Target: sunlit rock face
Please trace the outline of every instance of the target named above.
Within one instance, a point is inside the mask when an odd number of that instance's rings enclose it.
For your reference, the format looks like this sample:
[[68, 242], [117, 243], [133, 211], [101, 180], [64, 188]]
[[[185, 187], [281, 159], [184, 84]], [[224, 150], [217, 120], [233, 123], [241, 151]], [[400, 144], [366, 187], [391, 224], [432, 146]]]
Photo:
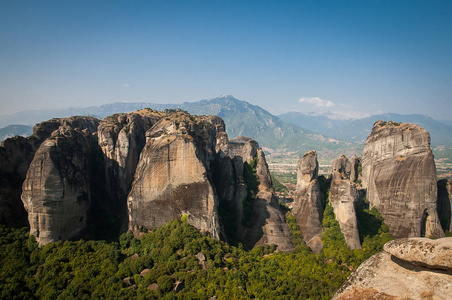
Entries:
[[385, 224], [390, 228], [390, 232], [395, 238], [424, 236], [440, 237], [444, 236], [437, 213], [437, 192], [436, 169], [430, 145], [430, 135], [426, 130], [416, 124], [377, 121], [374, 125], [370, 134], [367, 139], [364, 147], [362, 160], [363, 170], [363, 184], [367, 189], [367, 197], [371, 206], [375, 206], [384, 218]]
[[333, 298], [334, 300], [376, 299], [450, 299], [452, 287], [452, 238], [443, 238], [435, 240], [424, 238], [406, 238], [388, 242], [384, 247], [384, 251], [376, 254], [367, 260], [353, 273], [349, 277]]
[[26, 178], [23, 184], [22, 200], [27, 211], [30, 228], [30, 233], [36, 237], [40, 245], [78, 237], [86, 230], [87, 213], [91, 202], [90, 192], [91, 170], [91, 150], [90, 139], [91, 133], [87, 130], [74, 129], [68, 126], [60, 126], [52, 135], [43, 142], [35, 154], [28, 170]]
[[342, 234], [343, 233], [347, 246], [351, 249], [361, 249], [357, 219], [355, 211], [355, 204], [359, 198], [359, 194], [355, 185], [355, 183], [350, 180], [352, 166], [350, 162], [346, 157], [342, 155], [334, 161], [330, 170], [331, 180], [330, 193], [330, 197], [329, 199], [335, 213], [336, 219], [339, 223]]
[[293, 213], [297, 221], [305, 242], [314, 252], [319, 253], [323, 246], [321, 239], [321, 237], [323, 230], [322, 223], [323, 213], [322, 196], [320, 190], [320, 186], [318, 178], [318, 163], [316, 151], [307, 151], [304, 155], [298, 162], [297, 169], [297, 185], [295, 198], [294, 200]]
[[209, 116], [192, 116], [181, 113], [172, 115], [157, 122], [146, 134], [147, 141], [140, 157], [131, 191], [128, 197], [129, 229], [136, 231], [141, 227], [151, 229], [155, 228], [183, 215], [187, 215], [189, 223], [199, 229], [209, 232], [212, 237], [219, 238], [220, 232], [220, 226], [218, 214], [218, 198], [213, 185], [210, 163], [215, 159], [216, 139], [217, 132], [224, 132], [224, 123], [219, 117]]

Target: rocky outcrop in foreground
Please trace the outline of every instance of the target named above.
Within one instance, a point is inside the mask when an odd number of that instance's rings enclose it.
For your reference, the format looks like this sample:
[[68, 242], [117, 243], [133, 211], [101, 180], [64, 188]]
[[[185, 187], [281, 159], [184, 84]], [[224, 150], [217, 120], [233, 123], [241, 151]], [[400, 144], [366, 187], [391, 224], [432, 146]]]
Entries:
[[322, 196], [320, 191], [320, 187], [318, 179], [318, 163], [316, 151], [307, 151], [304, 155], [298, 162], [297, 169], [297, 185], [293, 208], [292, 212], [297, 221], [304, 240], [311, 250], [318, 254], [323, 247], [323, 244], [321, 240], [321, 236], [323, 231], [322, 222], [323, 215]]
[[441, 228], [436, 209], [437, 195], [436, 169], [430, 145], [430, 136], [426, 130], [416, 124], [377, 121], [374, 125], [364, 147], [362, 160], [363, 172], [363, 184], [367, 189], [367, 198], [370, 203], [371, 207], [375, 206], [384, 218], [386, 224], [390, 229], [390, 233], [396, 238], [426, 236], [440, 237], [445, 236]]
[[432, 240], [425, 238], [410, 238], [391, 241], [384, 246], [384, 251], [373, 256], [366, 261], [352, 274], [338, 291], [333, 299], [341, 300], [366, 299], [450, 299], [452, 288], [452, 238], [444, 238], [436, 240]]
[[355, 211], [355, 203], [359, 200], [359, 195], [355, 183], [350, 180], [350, 176], [352, 168], [350, 162], [344, 155], [334, 161], [330, 170], [330, 174], [332, 177], [330, 189], [330, 197], [329, 199], [335, 213], [336, 219], [339, 223], [342, 234], [343, 233], [347, 246], [351, 249], [361, 249], [357, 219]]

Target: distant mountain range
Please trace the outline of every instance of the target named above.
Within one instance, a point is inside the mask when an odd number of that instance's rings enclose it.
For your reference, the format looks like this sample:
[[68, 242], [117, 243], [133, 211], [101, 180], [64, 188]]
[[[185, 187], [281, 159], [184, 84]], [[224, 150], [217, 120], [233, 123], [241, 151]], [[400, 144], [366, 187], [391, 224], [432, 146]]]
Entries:
[[[312, 149], [317, 151], [321, 160], [331, 160], [342, 154], [349, 156], [354, 154], [361, 155], [363, 143], [370, 132], [374, 122], [380, 119], [415, 123], [425, 128], [430, 132], [432, 139], [432, 145], [439, 145], [452, 146], [452, 127], [422, 115], [407, 115], [391, 114], [379, 115], [357, 120], [333, 120], [320, 116], [311, 116], [294, 112], [275, 116], [258, 106], [237, 99], [229, 95], [224, 95], [213, 99], [177, 104], [132, 103], [122, 102], [83, 108], [72, 108], [61, 110], [48, 110], [26, 111], [10, 115], [0, 115], [0, 127], [15, 124], [31, 126], [36, 123], [56, 117], [67, 117], [75, 115], [87, 115], [97, 117], [101, 119], [112, 114], [135, 111], [147, 107], [157, 110], [169, 108], [179, 108], [198, 115], [218, 115], [225, 121], [228, 134], [230, 138], [243, 135], [248, 136], [258, 141], [261, 146], [267, 148], [267, 152], [272, 155], [285, 154], [302, 155], [308, 150]], [[23, 134], [25, 133], [12, 130], [2, 134], [7, 135]]]
[[32, 134], [33, 130], [34, 129], [30, 126], [24, 125], [10, 125], [3, 128], [0, 128], [0, 141], [4, 141], [3, 140], [17, 135], [24, 136], [28, 136]]
[[333, 120], [323, 116], [312, 116], [297, 112], [290, 112], [278, 116], [281, 120], [307, 129], [311, 131], [332, 137], [336, 139], [364, 143], [370, 132], [374, 123], [379, 120], [414, 123], [424, 128], [429, 131], [431, 138], [432, 147], [443, 145], [448, 147], [452, 146], [452, 126], [436, 120], [424, 115], [416, 114], [403, 115], [394, 113], [390, 113], [370, 116], [366, 118], [354, 120]]

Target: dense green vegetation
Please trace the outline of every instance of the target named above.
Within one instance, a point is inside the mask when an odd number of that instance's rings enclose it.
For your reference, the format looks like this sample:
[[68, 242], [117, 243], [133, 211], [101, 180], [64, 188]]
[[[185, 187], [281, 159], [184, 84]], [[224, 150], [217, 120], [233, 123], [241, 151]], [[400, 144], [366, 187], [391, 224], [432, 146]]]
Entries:
[[273, 186], [276, 192], [286, 193], [286, 195], [289, 191], [289, 189], [279, 181], [276, 177], [272, 175], [271, 177]]
[[[0, 227], [0, 258], [2, 262], [0, 273], [0, 299], [90, 299], [94, 298], [151, 299], [207, 299], [215, 295], [219, 299], [329, 299], [353, 270], [366, 258], [381, 249], [382, 243], [389, 238], [377, 212], [363, 209], [361, 213], [372, 215], [376, 218], [366, 223], [361, 218], [360, 223], [365, 231], [363, 249], [351, 251], [347, 248], [331, 207], [327, 205], [324, 216], [325, 231], [322, 237], [324, 248], [319, 255], [313, 253], [304, 243], [295, 219], [288, 210], [286, 216], [295, 247], [293, 253], [283, 253], [276, 251], [276, 246], [261, 246], [248, 251], [202, 235], [183, 218], [169, 223], [137, 239], [130, 232], [122, 235], [116, 242], [94, 241], [71, 241], [52, 243], [39, 248], [33, 238], [29, 237], [27, 229]], [[174, 289], [177, 280], [183, 282], [184, 286], [178, 293]], [[205, 261], [199, 261], [196, 255], [201, 252], [205, 255]], [[154, 283], [159, 284], [155, 291], [148, 288]], [[149, 269], [146, 275], [139, 275], [144, 269]], [[379, 224], [373, 232], [370, 228]]]

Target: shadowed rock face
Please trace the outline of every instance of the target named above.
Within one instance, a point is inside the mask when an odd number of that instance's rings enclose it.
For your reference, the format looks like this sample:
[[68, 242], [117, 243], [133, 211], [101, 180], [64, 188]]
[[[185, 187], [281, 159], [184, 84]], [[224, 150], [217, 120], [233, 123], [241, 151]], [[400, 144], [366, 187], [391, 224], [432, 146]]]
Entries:
[[146, 133], [147, 141], [140, 158], [131, 191], [128, 198], [129, 224], [129, 229], [136, 230], [140, 227], [151, 228], [156, 228], [175, 218], [179, 218], [184, 214], [188, 215], [188, 222], [197, 228], [209, 232], [212, 237], [219, 238], [220, 230], [218, 215], [218, 199], [213, 186], [210, 165], [210, 161], [214, 159], [217, 132], [224, 132], [224, 123], [220, 118], [211, 116], [192, 116], [180, 113], [171, 115], [167, 118], [161, 120]]
[[22, 192], [22, 184], [25, 179], [28, 168], [33, 158], [34, 153], [39, 145], [39, 141], [36, 137], [28, 138], [17, 136], [3, 141], [0, 147], [0, 221], [2, 224], [23, 226], [27, 224], [27, 215], [20, 197]]
[[373, 256], [366, 261], [352, 274], [338, 291], [333, 299], [346, 299], [350, 300], [357, 299], [450, 299], [452, 287], [452, 238], [445, 238], [434, 240], [423, 238], [410, 238], [391, 241], [384, 246], [384, 251]]
[[31, 234], [35, 236], [40, 245], [80, 236], [85, 229], [88, 210], [90, 206], [91, 152], [89, 131], [75, 130], [67, 126], [61, 126], [58, 130], [54, 131], [51, 136], [42, 143], [35, 155], [28, 170], [26, 179], [23, 184], [22, 200], [27, 211]]
[[436, 209], [437, 195], [436, 169], [430, 145], [430, 137], [428, 132], [419, 126], [413, 124], [377, 121], [374, 125], [371, 133], [367, 139], [364, 147], [362, 160], [363, 170], [363, 184], [367, 189], [367, 197], [371, 206], [377, 207], [390, 231], [395, 238], [425, 236], [441, 237], [445, 235], [441, 228]]
[[309, 151], [298, 161], [297, 172], [297, 187], [294, 202], [293, 213], [299, 226], [305, 242], [314, 252], [319, 253], [323, 246], [321, 239], [322, 231], [323, 233], [322, 221], [323, 215], [322, 196], [320, 191], [320, 187], [318, 179], [318, 163], [316, 151]]
[[130, 191], [134, 176], [141, 152], [145, 145], [146, 141], [145, 133], [161, 118], [165, 116], [166, 114], [148, 109], [144, 109], [136, 112], [112, 115], [104, 119], [98, 127], [98, 143], [104, 155], [105, 170], [106, 182], [107, 186], [106, 190], [111, 199], [108, 210], [114, 215], [119, 215], [123, 216], [123, 222], [127, 222], [127, 196]]
[[360, 163], [360, 159], [355, 155], [353, 155], [350, 159], [351, 168], [350, 177], [350, 181], [354, 182], [358, 179], [359, 175], [359, 173], [358, 168]]
[[438, 181], [438, 195], [437, 208], [438, 214], [443, 230], [447, 230], [452, 233], [452, 220], [451, 222], [452, 216], [452, 180], [444, 180], [446, 179]]
[[333, 162], [331, 169], [330, 168], [332, 178], [330, 189], [330, 202], [334, 210], [335, 215], [345, 239], [347, 246], [351, 249], [361, 249], [357, 220], [355, 210], [355, 204], [359, 197], [359, 195], [355, 185], [350, 179], [351, 169], [351, 164], [345, 156], [341, 156]]
[[284, 214], [279, 206], [278, 201], [274, 193], [271, 178], [264, 154], [262, 149], [257, 149], [257, 155], [258, 161], [256, 167], [256, 174], [258, 178], [258, 192], [255, 199], [251, 219], [253, 225], [250, 229], [245, 229], [245, 234], [243, 240], [245, 248], [250, 249], [256, 246], [266, 244], [273, 244], [277, 245], [280, 251], [291, 251], [294, 247], [290, 238], [290, 232], [285, 220]]

